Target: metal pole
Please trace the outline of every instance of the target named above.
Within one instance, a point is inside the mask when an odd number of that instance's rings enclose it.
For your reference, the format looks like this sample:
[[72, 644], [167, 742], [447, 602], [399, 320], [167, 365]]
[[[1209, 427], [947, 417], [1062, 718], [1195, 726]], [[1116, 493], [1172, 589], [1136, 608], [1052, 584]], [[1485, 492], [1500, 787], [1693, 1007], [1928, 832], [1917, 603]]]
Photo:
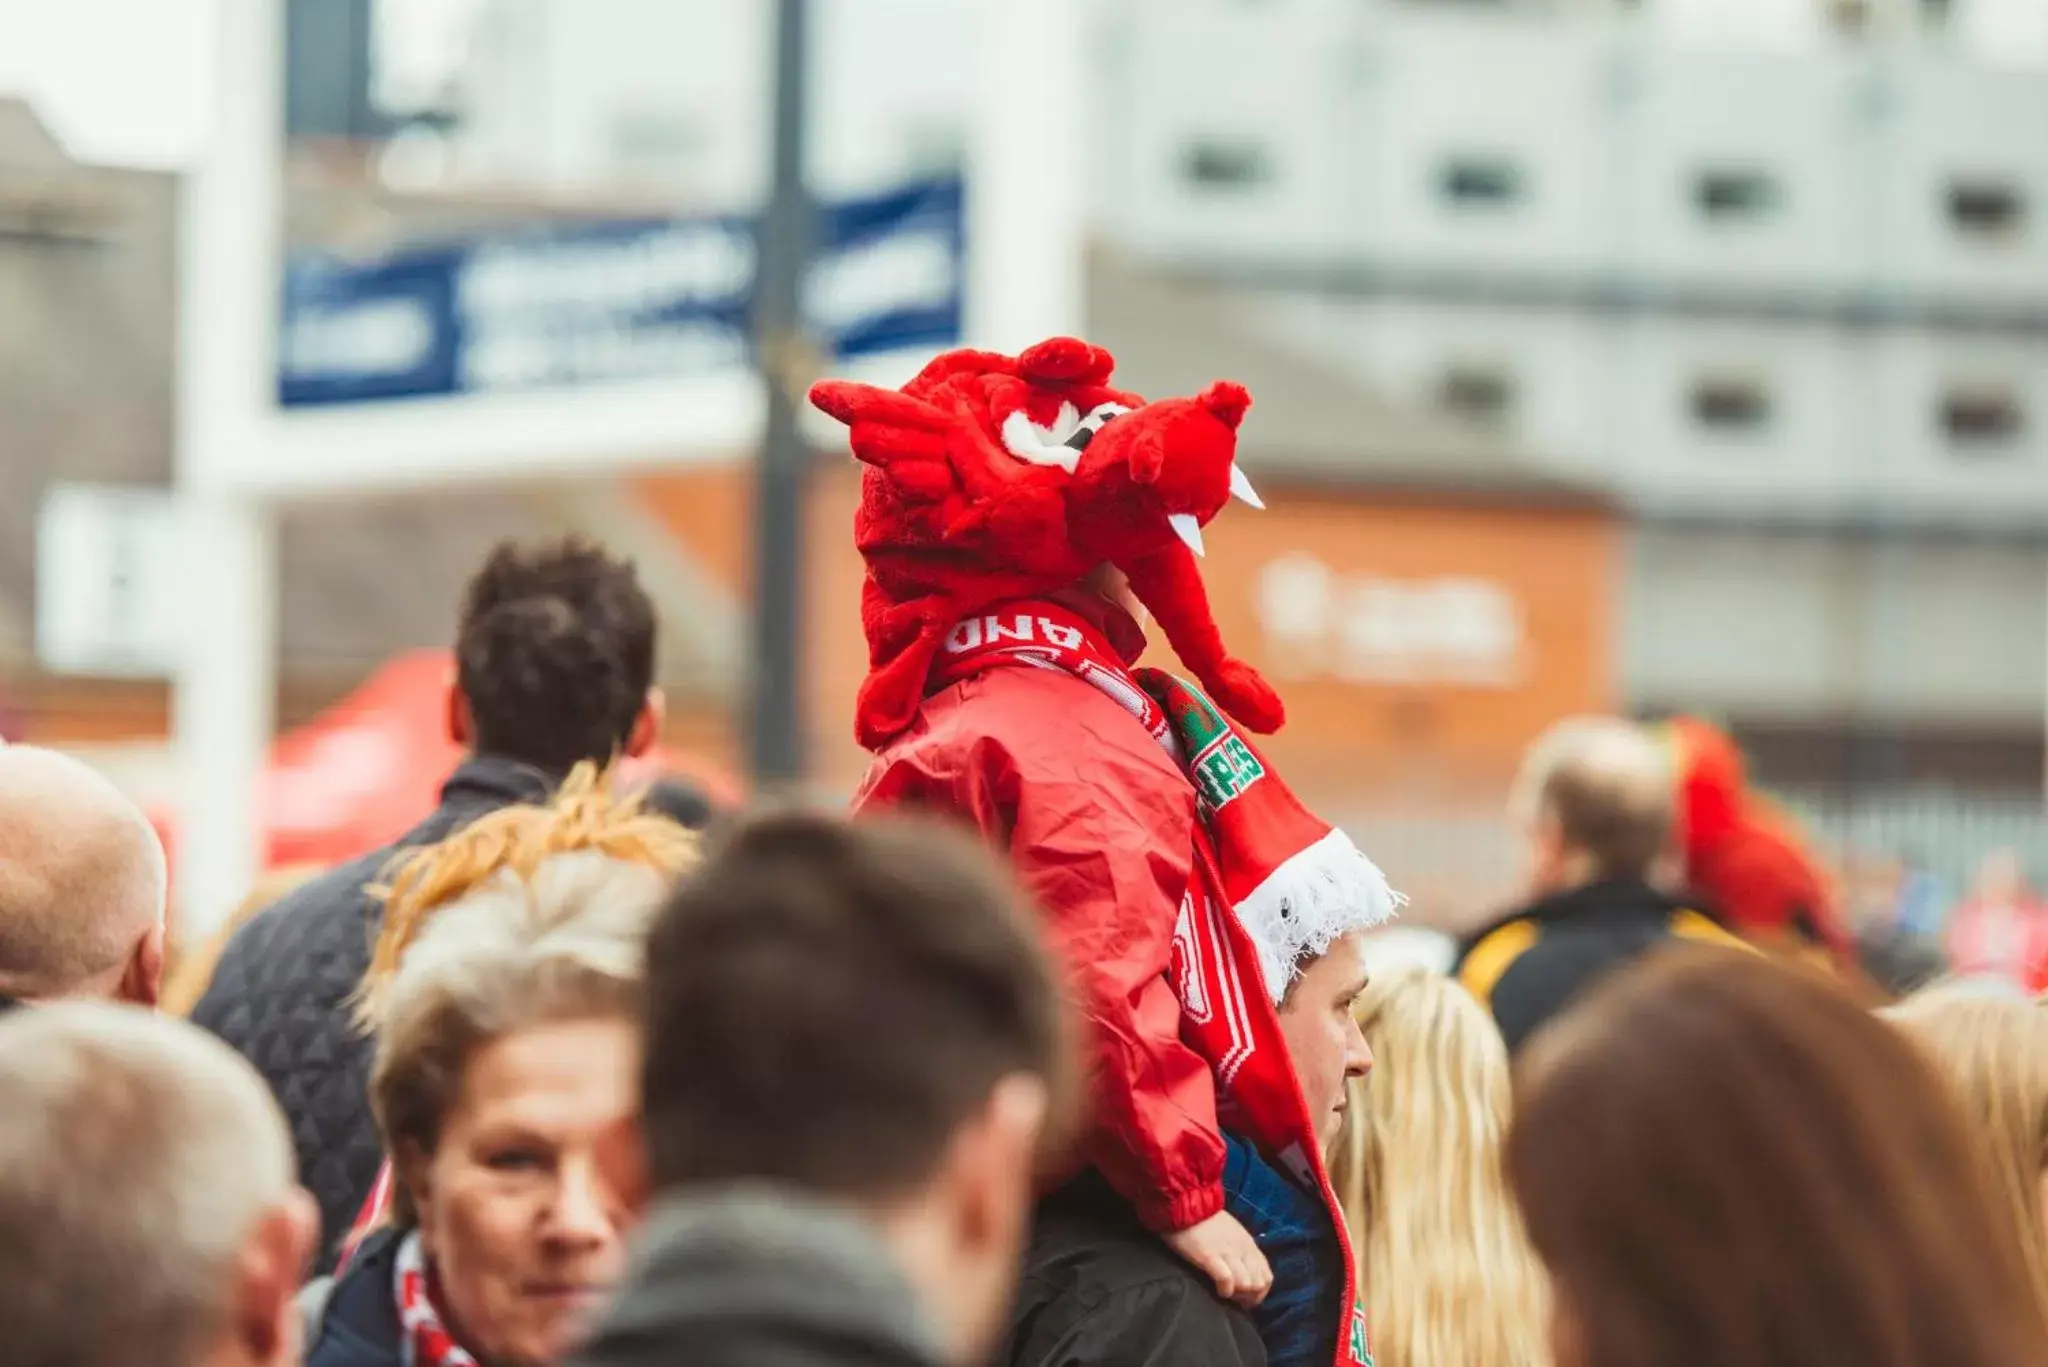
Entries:
[[761, 224], [754, 320], [757, 356], [766, 391], [766, 420], [757, 472], [754, 514], [755, 588], [749, 740], [752, 777], [764, 789], [787, 785], [804, 777], [806, 758], [800, 666], [803, 512], [809, 454], [797, 424], [804, 388], [816, 368], [801, 316], [801, 290], [814, 234], [814, 208], [804, 182], [808, 17], [808, 0], [779, 0], [777, 14], [771, 199]]
[[237, 478], [260, 463], [274, 401], [275, 347], [281, 218], [283, 0], [223, 0], [216, 8], [212, 127], [203, 154], [181, 183], [178, 228], [175, 479], [182, 519], [184, 595], [190, 617], [174, 680], [173, 727], [180, 786], [177, 868], [181, 935], [205, 934], [247, 891], [260, 863], [258, 787], [273, 724], [276, 553], [272, 511]]

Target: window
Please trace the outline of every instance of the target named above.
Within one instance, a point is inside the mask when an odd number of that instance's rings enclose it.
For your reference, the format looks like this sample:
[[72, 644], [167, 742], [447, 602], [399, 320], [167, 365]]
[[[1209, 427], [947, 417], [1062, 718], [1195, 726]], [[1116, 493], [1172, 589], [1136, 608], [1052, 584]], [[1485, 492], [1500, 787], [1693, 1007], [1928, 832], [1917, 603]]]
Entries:
[[1829, 20], [1837, 31], [1846, 35], [1862, 35], [1869, 31], [1875, 18], [1875, 6], [1871, 0], [1829, 0], [1825, 6]]
[[1454, 207], [1464, 209], [1490, 209], [1503, 207], [1522, 196], [1524, 186], [1521, 169], [1507, 157], [1461, 155], [1447, 159], [1440, 168], [1438, 186], [1440, 195]]
[[615, 168], [622, 174], [642, 173], [661, 176], [689, 174], [708, 147], [710, 131], [701, 120], [688, 114], [641, 108], [624, 110], [615, 117], [612, 130], [612, 146]]
[[960, 119], [929, 116], [917, 116], [906, 119], [901, 125], [901, 140], [904, 151], [904, 162], [911, 175], [930, 175], [956, 172], [966, 163], [965, 132]]
[[2009, 182], [1986, 179], [1957, 179], [1950, 182], [1947, 193], [1947, 206], [1951, 224], [1959, 234], [1981, 240], [2012, 238], [2023, 229], [2027, 205], [2019, 189]]
[[1949, 441], [1959, 454], [1994, 454], [2010, 447], [2025, 429], [2025, 415], [2020, 400], [2011, 387], [1998, 383], [1953, 383], [1944, 392], [1940, 401], [1940, 422]]
[[1695, 424], [1715, 434], [1738, 435], [1755, 433], [1769, 424], [1772, 414], [1772, 396], [1761, 377], [1747, 374], [1714, 374], [1700, 377], [1693, 386], [1690, 405]]
[[1199, 138], [1185, 149], [1182, 160], [1182, 174], [1185, 180], [1199, 189], [1218, 191], [1244, 191], [1271, 180], [1272, 171], [1270, 154], [1264, 145], [1253, 139]]
[[0, 187], [0, 243], [13, 241], [26, 244], [91, 243], [107, 241], [118, 231], [119, 219], [114, 204], [69, 188], [59, 191], [30, 182], [24, 185]]
[[1736, 168], [1710, 168], [1699, 173], [1694, 185], [1694, 202], [1699, 213], [1710, 222], [1729, 225], [1760, 219], [1781, 209], [1784, 198], [1782, 185], [1776, 178], [1761, 170]]
[[1445, 371], [1437, 388], [1436, 404], [1445, 412], [1468, 421], [1493, 426], [1503, 425], [1511, 415], [1515, 397], [1515, 383], [1504, 366], [1473, 362], [1454, 362]]

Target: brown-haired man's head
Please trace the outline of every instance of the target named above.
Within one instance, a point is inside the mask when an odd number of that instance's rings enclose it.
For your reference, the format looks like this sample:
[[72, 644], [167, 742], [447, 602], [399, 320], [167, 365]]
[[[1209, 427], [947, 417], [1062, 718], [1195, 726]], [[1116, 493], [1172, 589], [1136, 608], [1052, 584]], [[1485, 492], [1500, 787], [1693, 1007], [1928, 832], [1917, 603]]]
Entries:
[[1673, 776], [1666, 752], [1640, 727], [1616, 717], [1582, 717], [1556, 723], [1529, 748], [1515, 783], [1509, 808], [1525, 845], [1525, 878], [1532, 896], [1545, 896], [1597, 881], [1650, 881], [1668, 847], [1674, 812]]
[[496, 547], [468, 584], [461, 606], [455, 649], [456, 677], [450, 698], [450, 733], [457, 742], [479, 753], [509, 758], [562, 775], [578, 763], [643, 753], [655, 743], [661, 726], [661, 697], [654, 687], [655, 611], [630, 562], [612, 556], [596, 543], [572, 537], [528, 546], [508, 541]]
[[1060, 1131], [1075, 1089], [1069, 1027], [1052, 971], [1017, 892], [984, 849], [948, 828], [894, 817], [862, 821], [791, 812], [743, 822], [677, 890], [650, 940], [643, 1099], [647, 1174], [658, 1192], [761, 1181], [853, 1207], [873, 1222], [964, 1358], [983, 1350], [998, 1327], [1014, 1281], [1037, 1162]]

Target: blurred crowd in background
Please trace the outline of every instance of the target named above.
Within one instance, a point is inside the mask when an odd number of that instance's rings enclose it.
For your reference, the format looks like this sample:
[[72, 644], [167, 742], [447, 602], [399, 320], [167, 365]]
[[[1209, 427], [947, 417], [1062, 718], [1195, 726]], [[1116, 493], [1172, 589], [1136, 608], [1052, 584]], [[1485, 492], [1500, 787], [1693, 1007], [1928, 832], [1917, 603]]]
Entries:
[[[1500, 800], [1523, 747], [1560, 715], [1708, 716], [1731, 735], [1838, 874], [1851, 918], [1937, 936], [2015, 854], [2024, 876], [2048, 877], [2042, 718], [2048, 711], [2048, 231], [2042, 230], [2048, 39], [2027, 0], [1677, 0], [1199, 4], [1105, 0], [1072, 6], [1076, 147], [1060, 152], [1082, 240], [1067, 329], [1111, 347], [1138, 392], [1187, 392], [1224, 375], [1255, 393], [1243, 453], [1269, 510], [1216, 528], [1208, 562], [1225, 633], [1287, 690], [1294, 718], [1277, 755], [1312, 802], [1373, 847], [1425, 919], [1461, 928], [1491, 913], [1512, 881]], [[702, 0], [308, 0], [284, 5], [284, 284], [277, 395], [291, 414], [396, 422], [412, 404], [582, 390], [651, 376], [719, 374], [748, 352], [746, 218], [769, 193], [773, 7]], [[171, 517], [180, 192], [203, 142], [209, 83], [203, 4], [98, 2], [62, 16], [6, 11], [0, 102], [0, 732], [84, 753], [168, 823], [177, 798], [167, 689], [180, 638], [204, 639], [178, 591]], [[446, 603], [495, 539], [583, 530], [635, 556], [662, 616], [668, 743], [704, 777], [743, 771], [752, 545], [747, 447], [676, 445], [621, 472], [596, 448], [579, 476], [450, 482], [405, 470], [372, 425], [355, 472], [277, 467], [277, 720], [288, 734], [375, 679], [374, 707], [428, 713]], [[959, 209], [980, 143], [979, 9], [953, 0], [819, 0], [813, 7], [806, 170], [821, 216], [817, 350], [896, 380], [959, 333], [977, 234]], [[805, 773], [821, 791], [850, 793], [862, 760], [844, 725], [860, 670], [848, 463], [825, 455], [809, 471], [799, 661]], [[270, 863], [284, 863], [402, 776], [382, 756], [420, 731], [323, 726], [282, 757]], [[115, 69], [102, 33], [138, 35]]]
[[[1032, 902], [983, 847], [921, 813], [742, 812], [673, 777], [650, 780], [598, 760], [646, 755], [659, 731], [652, 606], [630, 565], [585, 540], [500, 545], [461, 600], [443, 723], [461, 756], [432, 815], [392, 845], [335, 866], [280, 870], [207, 946], [167, 944], [165, 849], [146, 815], [92, 768], [41, 746], [0, 746], [0, 1309], [23, 1367], [637, 1367], [658, 1362], [893, 1367], [1385, 1364], [1389, 1367], [1775, 1367], [1795, 1361], [2024, 1367], [2048, 1347], [2048, 1016], [2029, 979], [2039, 909], [2007, 857], [1950, 921], [1954, 962], [1901, 963], [1856, 940], [1796, 828], [1741, 782], [1740, 758], [1712, 728], [1589, 716], [1557, 722], [1524, 755], [1507, 803], [1520, 905], [1456, 940], [1434, 969], [1411, 962], [1426, 928], [1350, 930], [1304, 949], [1271, 1018], [1320, 1152], [1260, 1168], [1234, 1138], [1225, 1187], [1263, 1171], [1244, 1210], [1254, 1249], [1230, 1277], [1184, 1231], [1142, 1223], [1086, 1155], [1101, 1152], [1104, 1037], [1093, 962], [1070, 957], [1058, 902]], [[1299, 1202], [1326, 1177], [1337, 1224], [1304, 1238]], [[1279, 1309], [1324, 1282], [1356, 1295], [1304, 1320]], [[1075, 895], [1073, 850], [1045, 895]]]
[[[2030, 0], [287, 0], [0, 0], [0, 1342], [20, 1367], [738, 1367], [1648, 1367], [2039, 1367], [2048, 1357], [2048, 10]], [[1113, 555], [1046, 593], [1153, 642], [1084, 661], [1112, 688], [1010, 670], [1031, 748], [920, 710], [975, 675], [909, 674], [902, 716], [857, 737], [890, 648], [953, 639], [877, 589], [876, 566], [950, 564], [877, 528], [987, 536], [1003, 517], [908, 517], [926, 467], [876, 495], [890, 439], [932, 457], [916, 375], [1021, 294], [1053, 322], [976, 359], [996, 391], [1047, 342], [1050, 401], [981, 435], [1039, 475], [1126, 440], [1149, 394], [1210, 425], [1215, 499], [1154, 531], [1203, 602], [1208, 700], [1141, 689], [1173, 628]], [[1217, 812], [1284, 770], [1292, 833], [1369, 871], [1370, 898], [1276, 899], [1289, 953], [1212, 981], [1267, 882], [1223, 867]], [[231, 893], [186, 894], [209, 784], [243, 767], [189, 742], [200, 668], [231, 657], [261, 749]], [[209, 182], [207, 108], [247, 88], [210, 44], [217, 16], [278, 38], [277, 165]], [[263, 374], [194, 385], [212, 308], [189, 272], [263, 240]], [[251, 533], [244, 615], [195, 592], [190, 514], [204, 503]], [[1287, 726], [1202, 777], [1186, 718], [1233, 743], [1260, 675], [1286, 700]], [[260, 396], [246, 466], [199, 471], [232, 391]], [[888, 421], [842, 431], [796, 401], [828, 373]], [[1022, 821], [1017, 781], [970, 782], [1029, 748], [1061, 800]], [[989, 852], [889, 805], [952, 810], [1008, 857]], [[1151, 735], [1089, 730], [1114, 688]], [[1057, 386], [1110, 381], [1124, 397], [1069, 413]], [[212, 213], [241, 190], [278, 211], [257, 226]]]

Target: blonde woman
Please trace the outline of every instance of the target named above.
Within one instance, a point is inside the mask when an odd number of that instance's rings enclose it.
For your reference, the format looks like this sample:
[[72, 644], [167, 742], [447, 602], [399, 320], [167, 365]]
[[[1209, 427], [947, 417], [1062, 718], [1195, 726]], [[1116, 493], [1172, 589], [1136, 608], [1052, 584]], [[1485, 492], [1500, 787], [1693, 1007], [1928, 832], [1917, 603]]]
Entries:
[[1955, 982], [1930, 987], [1883, 1013], [1924, 1047], [1958, 1091], [1998, 1195], [2017, 1222], [2037, 1297], [2048, 1312], [2048, 1002], [2013, 991], [1989, 990], [1982, 984]]
[[1489, 1015], [1458, 983], [1415, 967], [1376, 976], [1360, 1000], [1356, 1013], [1376, 1060], [1370, 1080], [1353, 1083], [1346, 1127], [1334, 1154], [1332, 1174], [1352, 1228], [1376, 1360], [1384, 1367], [1546, 1367], [1548, 1298], [1544, 1279], [1504, 1185], [1500, 1156], [1511, 1102], [1507, 1048]]
[[345, 1265], [312, 1318], [307, 1367], [543, 1367], [554, 1362], [620, 1270], [634, 1203], [606, 1159], [607, 1145], [635, 1115], [646, 934], [676, 874], [696, 864], [697, 837], [668, 819], [614, 799], [594, 770], [576, 770], [551, 805], [505, 808], [406, 858], [392, 878], [384, 922], [359, 1002], [376, 1034], [369, 1100], [389, 1159]]

